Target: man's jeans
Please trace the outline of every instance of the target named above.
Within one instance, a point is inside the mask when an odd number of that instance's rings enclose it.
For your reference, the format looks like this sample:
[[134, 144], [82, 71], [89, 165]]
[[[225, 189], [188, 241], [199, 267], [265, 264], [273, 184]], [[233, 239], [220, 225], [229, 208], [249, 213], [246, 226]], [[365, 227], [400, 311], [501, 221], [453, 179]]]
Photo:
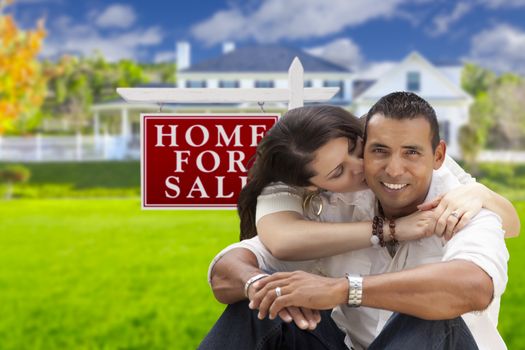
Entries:
[[[258, 320], [257, 315], [258, 310], [249, 310], [247, 301], [243, 301], [228, 306], [220, 318], [200, 345], [198, 350], [264, 350], [269, 349], [312, 350], [347, 350], [344, 340], [345, 335], [337, 326], [331, 318], [329, 310], [321, 312], [322, 320], [314, 331], [304, 331], [296, 327], [294, 323], [286, 323], [277, 318], [273, 320]], [[478, 349], [474, 340], [464, 321], [460, 317], [452, 320], [436, 321], [429, 321], [406, 315], [394, 314], [380, 334], [368, 348], [369, 350], [390, 349], [411, 349], [424, 350], [459, 349], [463, 350]]]

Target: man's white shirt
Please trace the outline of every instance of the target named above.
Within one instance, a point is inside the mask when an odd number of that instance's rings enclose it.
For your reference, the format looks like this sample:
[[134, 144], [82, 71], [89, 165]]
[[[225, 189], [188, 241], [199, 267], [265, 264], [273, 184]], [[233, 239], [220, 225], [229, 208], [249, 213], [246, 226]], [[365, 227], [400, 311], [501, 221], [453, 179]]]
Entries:
[[[507, 262], [509, 257], [504, 240], [504, 233], [501, 226], [501, 219], [494, 213], [483, 209], [471, 222], [448, 242], [444, 242], [440, 237], [434, 236], [414, 241], [402, 242], [393, 259], [385, 248], [370, 247], [326, 258], [303, 261], [282, 261], [273, 257], [257, 237], [233, 244], [221, 251], [210, 264], [208, 275], [210, 283], [211, 270], [217, 261], [227, 252], [236, 248], [246, 248], [253, 252], [257, 258], [259, 267], [267, 272], [302, 270], [330, 277], [343, 277], [347, 273], [351, 274], [368, 275], [399, 271], [430, 263], [459, 259], [471, 261], [485, 271], [494, 281], [494, 299], [485, 311], [467, 313], [462, 316], [473, 335], [480, 349], [507, 349], [497, 329], [500, 300], [507, 282]], [[258, 199], [256, 221], [268, 214], [283, 211], [294, 211], [312, 220], [327, 222], [348, 222], [371, 221], [375, 212], [375, 197], [370, 190], [348, 193], [322, 193], [323, 211], [319, 217], [310, 217], [302, 211], [302, 189], [293, 188], [278, 182], [266, 188]], [[334, 309], [332, 316], [336, 323], [347, 335], [345, 341], [349, 348], [365, 349], [380, 332], [391, 315], [390, 311], [366, 307], [352, 308], [343, 305]], [[426, 202], [462, 184], [474, 181], [450, 159], [442, 168], [434, 172]]]

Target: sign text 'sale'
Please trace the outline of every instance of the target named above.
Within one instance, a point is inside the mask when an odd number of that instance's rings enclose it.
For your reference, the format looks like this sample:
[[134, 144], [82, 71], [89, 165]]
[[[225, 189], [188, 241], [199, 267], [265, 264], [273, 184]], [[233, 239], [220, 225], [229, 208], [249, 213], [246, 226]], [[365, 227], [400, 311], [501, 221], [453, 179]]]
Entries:
[[278, 115], [272, 114], [222, 115], [217, 114], [195, 115], [176, 115], [142, 114], [142, 202], [144, 208], [235, 208], [240, 190], [246, 184], [247, 172], [259, 141], [278, 119]]

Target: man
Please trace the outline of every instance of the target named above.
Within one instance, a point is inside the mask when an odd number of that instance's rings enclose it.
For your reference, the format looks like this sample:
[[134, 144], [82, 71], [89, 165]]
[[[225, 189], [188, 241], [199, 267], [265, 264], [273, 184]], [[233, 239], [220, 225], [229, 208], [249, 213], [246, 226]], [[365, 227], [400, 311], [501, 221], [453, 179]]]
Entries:
[[[504, 344], [496, 329], [500, 298], [506, 285], [506, 265], [508, 257], [498, 216], [483, 209], [470, 223], [442, 248], [441, 241], [436, 236], [400, 245], [391, 263], [391, 267], [380, 272], [399, 271], [360, 277], [327, 278], [304, 272], [278, 273], [255, 282], [249, 290], [250, 306], [259, 309], [259, 317], [264, 318], [268, 312], [272, 320], [278, 314], [299, 319], [297, 306], [304, 308], [304, 318], [315, 319], [308, 309], [321, 310], [336, 308], [334, 318], [347, 335], [346, 342], [347, 347], [378, 349], [387, 348], [475, 348], [504, 349]], [[449, 190], [456, 185], [452, 179], [441, 177], [436, 171], [444, 161], [446, 146], [440, 139], [435, 113], [428, 103], [412, 93], [393, 93], [382, 98], [368, 113], [365, 140], [364, 159], [366, 180], [378, 199], [378, 211], [382, 210], [386, 219], [390, 220], [413, 213], [421, 203]], [[282, 271], [294, 271], [294, 264], [274, 262], [256, 243], [245, 242], [236, 246], [243, 249], [230, 249], [211, 269], [212, 284], [217, 299], [231, 303], [242, 299], [243, 285], [252, 277], [260, 273], [259, 266]], [[247, 335], [247, 338], [273, 338], [276, 344], [283, 344], [283, 339], [299, 348], [318, 342], [313, 348], [343, 348], [332, 323], [325, 324], [306, 341], [302, 333], [284, 332], [280, 323], [272, 323], [258, 334]], [[385, 250], [377, 249], [377, 259], [385, 258]], [[212, 329], [211, 337], [204, 341], [204, 347], [208, 346], [215, 333]], [[397, 312], [389, 321], [391, 313], [379, 309]], [[260, 326], [247, 323], [248, 329]], [[348, 304], [359, 308], [339, 306]]]

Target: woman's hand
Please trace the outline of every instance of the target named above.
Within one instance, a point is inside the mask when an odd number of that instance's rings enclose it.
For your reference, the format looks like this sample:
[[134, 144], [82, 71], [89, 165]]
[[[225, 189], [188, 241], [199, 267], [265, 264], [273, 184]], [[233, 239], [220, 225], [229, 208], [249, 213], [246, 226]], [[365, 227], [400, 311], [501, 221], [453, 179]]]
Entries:
[[[433, 210], [426, 210], [424, 211], [417, 211], [407, 216], [396, 219], [396, 239], [399, 241], [407, 241], [419, 239], [432, 236], [434, 234], [436, 225], [437, 217]], [[388, 225], [388, 221], [386, 221], [383, 231], [387, 241], [390, 240], [390, 237]]]
[[[263, 320], [268, 314], [271, 320], [284, 309], [292, 306], [306, 308], [313, 310], [322, 310], [331, 309], [340, 304], [345, 303], [348, 299], [348, 283], [346, 278], [328, 278], [300, 271], [291, 272], [277, 273], [256, 282], [260, 288], [250, 302], [250, 308], [255, 309], [259, 309], [259, 318]], [[280, 296], [277, 295], [276, 287], [280, 287]]]
[[478, 183], [473, 183], [461, 186], [443, 195], [438, 197], [432, 201], [424, 203], [418, 206], [418, 210], [425, 211], [431, 210], [437, 218], [437, 222], [435, 228], [435, 234], [442, 236], [448, 241], [460, 230], [467, 225], [474, 216], [478, 214], [483, 206], [485, 200], [485, 196], [487, 192], [486, 187]]
[[[293, 321], [300, 329], [307, 330], [314, 330], [319, 322], [321, 321], [320, 311], [302, 307], [290, 306], [281, 309], [278, 313], [279, 317], [285, 322], [289, 323]], [[248, 297], [251, 302], [250, 305], [252, 305], [254, 298], [256, 294], [262, 287], [262, 285], [255, 282], [249, 287], [248, 292]]]

